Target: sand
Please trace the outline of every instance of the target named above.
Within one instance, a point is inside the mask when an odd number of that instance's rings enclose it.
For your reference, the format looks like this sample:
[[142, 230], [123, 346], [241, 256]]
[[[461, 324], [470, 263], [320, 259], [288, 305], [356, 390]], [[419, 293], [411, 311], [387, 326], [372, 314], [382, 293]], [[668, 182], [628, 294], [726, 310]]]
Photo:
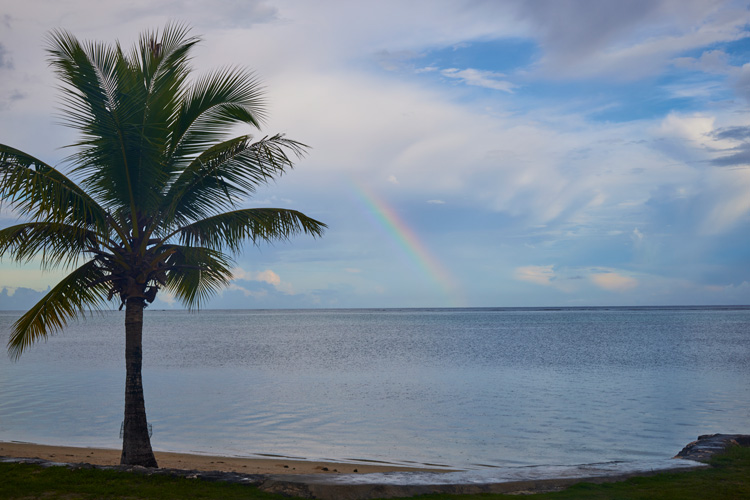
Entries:
[[[414, 468], [391, 464], [344, 463], [298, 460], [281, 457], [258, 458], [226, 457], [156, 451], [155, 456], [160, 467], [169, 468], [207, 471], [211, 470], [228, 471], [251, 474], [307, 474], [364, 473], [418, 470], [446, 472], [450, 469], [434, 468]], [[98, 465], [119, 465], [121, 451], [112, 449], [86, 448], [62, 446], [54, 446], [14, 442], [0, 442], [0, 457], [33, 458], [66, 463], [86, 463]]]

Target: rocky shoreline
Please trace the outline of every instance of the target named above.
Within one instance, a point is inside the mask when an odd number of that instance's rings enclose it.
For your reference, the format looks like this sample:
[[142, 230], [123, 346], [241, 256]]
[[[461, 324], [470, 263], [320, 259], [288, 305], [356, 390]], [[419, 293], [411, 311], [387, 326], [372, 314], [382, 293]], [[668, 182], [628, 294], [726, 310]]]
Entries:
[[750, 435], [732, 434], [713, 434], [709, 435], [700, 435], [697, 440], [686, 445], [674, 458], [691, 460], [706, 463], [716, 454], [721, 452], [727, 447], [731, 445], [737, 445], [745, 447], [750, 447]]

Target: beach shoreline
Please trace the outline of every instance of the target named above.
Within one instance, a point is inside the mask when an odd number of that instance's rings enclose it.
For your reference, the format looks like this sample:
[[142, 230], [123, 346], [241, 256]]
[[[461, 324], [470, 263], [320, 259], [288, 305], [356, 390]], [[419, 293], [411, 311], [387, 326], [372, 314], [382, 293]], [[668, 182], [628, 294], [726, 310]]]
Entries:
[[[309, 460], [279, 456], [267, 457], [239, 457], [156, 451], [155, 455], [160, 468], [167, 468], [189, 470], [235, 472], [245, 474], [319, 474], [399, 472], [404, 471], [427, 472], [452, 472], [458, 469], [435, 467], [406, 466], [399, 464], [377, 463], [369, 463], [365, 460], [341, 462]], [[113, 449], [49, 445], [11, 441], [0, 443], [0, 457], [40, 459], [53, 462], [68, 463], [85, 463], [104, 466], [119, 465], [121, 450]]]

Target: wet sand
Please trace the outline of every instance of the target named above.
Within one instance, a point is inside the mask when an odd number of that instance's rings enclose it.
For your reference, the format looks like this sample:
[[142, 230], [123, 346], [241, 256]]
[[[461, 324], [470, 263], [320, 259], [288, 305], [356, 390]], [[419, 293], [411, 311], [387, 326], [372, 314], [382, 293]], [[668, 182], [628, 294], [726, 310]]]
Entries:
[[[248, 474], [313, 474], [366, 473], [402, 471], [436, 471], [445, 472], [453, 469], [435, 468], [409, 467], [393, 464], [342, 463], [300, 460], [281, 457], [260, 457], [256, 458], [228, 457], [155, 451], [155, 456], [160, 467], [165, 468], [208, 471], [230, 471]], [[119, 465], [121, 450], [42, 445], [29, 443], [7, 442], [0, 442], [0, 457], [25, 458], [34, 458], [65, 463], [86, 463], [98, 465]]]

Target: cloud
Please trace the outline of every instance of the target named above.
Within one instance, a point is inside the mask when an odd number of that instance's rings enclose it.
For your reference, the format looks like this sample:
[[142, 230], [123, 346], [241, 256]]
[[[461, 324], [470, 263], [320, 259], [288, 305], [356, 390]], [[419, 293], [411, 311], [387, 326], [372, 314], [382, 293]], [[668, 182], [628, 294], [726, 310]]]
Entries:
[[607, 272], [603, 273], [590, 274], [591, 281], [598, 287], [608, 291], [621, 292], [628, 291], [638, 286], [638, 281], [634, 278], [613, 272]]
[[750, 126], [744, 125], [734, 125], [725, 127], [717, 128], [711, 131], [710, 136], [715, 142], [712, 149], [719, 155], [711, 159], [711, 164], [720, 167], [750, 166]]
[[545, 286], [551, 286], [556, 278], [555, 273], [553, 269], [554, 265], [548, 265], [546, 266], [525, 266], [516, 268], [514, 275], [515, 279]]
[[701, 230], [706, 234], [721, 234], [734, 228], [743, 221], [747, 223], [750, 212], [750, 168], [726, 170], [720, 168], [707, 182], [706, 190], [717, 194], [716, 198], [711, 200], [710, 205], [706, 209], [706, 213], [702, 221]]
[[[380, 50], [374, 56], [381, 67], [387, 71], [395, 71], [407, 69], [413, 69], [413, 60], [420, 57], [420, 54], [412, 50], [402, 50], [398, 51]], [[413, 70], [419, 72], [425, 71], [425, 68]]]
[[729, 57], [727, 53], [721, 50], [711, 50], [705, 52], [698, 58], [687, 57], [677, 58], [673, 60], [672, 64], [677, 67], [690, 69], [710, 73], [724, 74], [728, 72], [729, 68]]
[[[222, 64], [254, 67], [267, 87], [270, 118], [262, 133], [282, 132], [313, 147], [292, 173], [265, 189], [251, 205], [287, 205], [330, 224], [325, 238], [267, 247], [241, 265], [258, 271], [238, 272], [225, 297], [236, 297], [238, 306], [280, 304], [383, 303], [373, 290], [379, 290], [394, 303], [441, 300], [421, 291], [409, 271], [389, 273], [389, 242], [367, 234], [345, 181], [352, 176], [392, 196], [388, 201], [448, 266], [468, 284], [490, 291], [475, 300], [495, 301], [499, 281], [508, 276], [540, 286], [512, 287], [534, 289], [525, 297], [508, 294], [516, 301], [559, 300], [598, 300], [602, 284], [638, 269], [636, 292], [617, 296], [623, 301], [641, 299], [650, 275], [676, 274], [682, 265], [710, 277], [744, 272], [741, 265], [726, 263], [728, 249], [746, 247], [748, 181], [741, 169], [719, 168], [750, 165], [750, 126], [740, 96], [750, 96], [750, 66], [731, 66], [741, 53], [726, 42], [742, 36], [750, 18], [744, 5], [729, 2], [654, 0], [557, 0], [486, 2], [461, 1], [305, 2], [231, 1], [222, 10], [191, 0], [181, 3], [181, 13], [204, 39], [192, 60], [199, 73]], [[3, 141], [56, 164], [65, 153], [58, 148], [75, 140], [68, 131], [50, 127], [54, 84], [43, 54], [43, 31], [60, 24], [85, 39], [121, 40], [126, 47], [143, 27], [159, 27], [174, 11], [174, 2], [119, 1], [97, 4], [42, 1], [43, 9], [24, 1], [8, 4], [14, 26], [2, 43], [0, 66], [15, 66], [0, 79]], [[501, 48], [507, 40], [520, 40], [532, 56], [516, 59]], [[21, 274], [5, 285], [43, 287], [52, 279], [38, 283]], [[438, 65], [429, 54], [449, 54], [456, 45], [465, 47]], [[496, 262], [500, 253], [506, 266], [501, 272], [481, 263]], [[643, 108], [636, 117], [611, 111]], [[526, 266], [530, 262], [555, 262], [555, 266]], [[447, 199], [452, 210], [435, 208]]]
[[711, 160], [711, 164], [721, 167], [750, 166], [750, 144], [745, 144], [735, 149], [734, 153], [716, 158]]
[[201, 24], [211, 20], [210, 16], [204, 15], [210, 13], [218, 19], [223, 20], [224, 25], [233, 27], [246, 29], [254, 25], [270, 23], [280, 20], [280, 14], [278, 8], [263, 0], [224, 0], [220, 9], [205, 9], [205, 4], [200, 1], [195, 0], [188, 2], [201, 16]]
[[255, 274], [255, 280], [265, 282], [273, 285], [277, 287], [281, 284], [281, 279], [276, 273], [271, 270], [265, 270]]
[[626, 3], [606, 0], [574, 1], [540, 0], [530, 4], [526, 2], [518, 4], [520, 16], [534, 25], [546, 50], [555, 53], [559, 56], [594, 52], [625, 36], [641, 23], [647, 22], [658, 8], [659, 2], [651, 0], [636, 0]]
[[[684, 63], [683, 53], [720, 42], [728, 42], [746, 37], [745, 28], [750, 20], [750, 12], [740, 4], [713, 2], [698, 0], [637, 0], [626, 2], [609, 0], [565, 1], [544, 0], [514, 4], [519, 17], [529, 26], [544, 50], [544, 55], [537, 66], [547, 76], [579, 79], [587, 77], [604, 77], [628, 81], [660, 73], [670, 60], [677, 58], [679, 63]], [[700, 63], [705, 67], [716, 58], [719, 54], [712, 54]]]
[[264, 288], [260, 292], [252, 290], [246, 286], [241, 285], [240, 283], [259, 282], [271, 285], [277, 290], [285, 294], [294, 295], [294, 290], [291, 284], [283, 282], [278, 274], [269, 269], [257, 272], [247, 271], [239, 267], [232, 270], [233, 278], [229, 286], [229, 289], [243, 291], [247, 296], [261, 294], [265, 296], [266, 292]]
[[42, 270], [38, 260], [35, 260], [30, 263], [18, 266], [9, 259], [0, 261], [0, 288], [14, 289], [17, 288], [26, 288], [41, 291], [47, 289], [51, 284], [55, 285], [70, 273], [62, 268], [46, 270]]
[[712, 132], [713, 137], [719, 140], [730, 139], [728, 140], [742, 141], [746, 141], [750, 139], [750, 126], [731, 126], [717, 129]]
[[241, 281], [233, 281], [227, 286], [225, 290], [220, 291], [219, 294], [222, 298], [229, 292], [234, 292], [232, 291], [241, 292], [246, 297], [262, 298], [267, 296], [269, 292], [269, 287], [260, 287], [256, 284], [246, 285], [237, 284]]
[[334, 288], [327, 288], [323, 287], [300, 293], [288, 294], [265, 282], [257, 281], [242, 281], [239, 286], [234, 283], [228, 288], [223, 290], [206, 304], [206, 308], [233, 309], [275, 309], [282, 308], [287, 309], [333, 307], [351, 307], [358, 304], [352, 304], [351, 300], [354, 295], [353, 290], [345, 285]]
[[7, 48], [0, 42], [0, 70], [6, 70], [14, 68], [13, 61]]
[[714, 131], [714, 125], [716, 121], [716, 117], [700, 113], [686, 114], [675, 112], [670, 112], [662, 121], [657, 131], [660, 135], [682, 139], [689, 142], [697, 146], [706, 146], [710, 141]]
[[[553, 125], [535, 120], [538, 116], [529, 116], [527, 121], [517, 122], [503, 116], [494, 116], [452, 103], [450, 96], [441, 91], [423, 89], [410, 82], [381, 81], [377, 78], [362, 81], [358, 76], [344, 75], [329, 78], [306, 74], [292, 81], [306, 81], [304, 93], [297, 87], [280, 88], [278, 93], [285, 96], [282, 106], [277, 105], [278, 124], [289, 123], [296, 127], [289, 137], [300, 137], [315, 145], [315, 152], [290, 182], [310, 187], [317, 185], [314, 176], [301, 180], [307, 171], [318, 173], [317, 177], [323, 179], [328, 172], [347, 172], [369, 182], [380, 182], [383, 165], [387, 165], [405, 194], [433, 199], [459, 198], [471, 205], [522, 217], [531, 224], [544, 223], [582, 211], [595, 217], [649, 183], [649, 179], [625, 176], [622, 170], [630, 171], [635, 163], [646, 167], [659, 164], [648, 144], [631, 144], [622, 139], [639, 137], [643, 132], [643, 124], [602, 127], [598, 125], [588, 126], [574, 120]], [[321, 183], [319, 188], [329, 190], [333, 186]], [[350, 123], [358, 123], [356, 128], [346, 127]]]
[[461, 70], [454, 68], [449, 68], [441, 71], [441, 74], [447, 78], [458, 79], [468, 85], [475, 86], [512, 93], [516, 85], [504, 79], [506, 75], [499, 73], [478, 70], [469, 68]]
[[8, 110], [17, 102], [27, 97], [27, 94], [16, 89], [12, 89], [14, 90], [9, 91], [8, 95], [0, 98], [0, 110]]
[[40, 291], [24, 287], [3, 287], [0, 291], [0, 310], [13, 310], [26, 311], [41, 300], [50, 289], [49, 288], [45, 291]]
[[598, 288], [616, 292], [627, 292], [639, 286], [639, 281], [617, 270], [597, 268], [575, 267], [564, 268], [558, 271], [552, 264], [545, 266], [523, 266], [515, 269], [514, 278], [518, 280], [553, 288], [568, 295], [572, 295], [587, 288], [585, 282], [587, 280]]
[[744, 281], [738, 284], [716, 285], [703, 287], [712, 295], [716, 296], [713, 303], [724, 304], [731, 304], [736, 303], [745, 304], [747, 303], [747, 299], [750, 295], [750, 282]]
[[[715, 129], [711, 132], [711, 136], [717, 143], [715, 148], [720, 156], [715, 157], [711, 160], [711, 164], [721, 167], [750, 166], [750, 126], [741, 125], [743, 126], [732, 126]], [[727, 147], [721, 148], [722, 144], [727, 144]]]
[[158, 293], [156, 297], [158, 301], [159, 301], [168, 307], [173, 308], [179, 304], [181, 306], [177, 300], [176, 296], [173, 293], [166, 289], [162, 288]]

